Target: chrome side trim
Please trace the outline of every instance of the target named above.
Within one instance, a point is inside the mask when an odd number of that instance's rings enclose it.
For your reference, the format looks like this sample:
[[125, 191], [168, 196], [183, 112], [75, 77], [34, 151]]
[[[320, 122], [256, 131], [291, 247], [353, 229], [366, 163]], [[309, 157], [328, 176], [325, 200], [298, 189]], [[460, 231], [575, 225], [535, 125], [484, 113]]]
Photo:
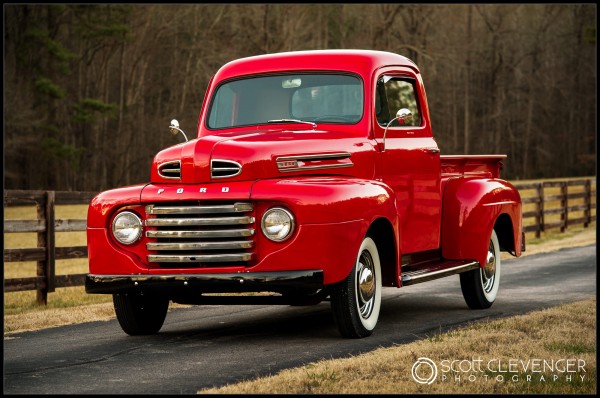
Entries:
[[252, 248], [253, 244], [253, 241], [231, 241], [229, 242], [202, 242], [180, 243], [147, 243], [147, 250], [222, 250], [247, 249]]
[[250, 203], [239, 202], [232, 205], [216, 205], [194, 206], [164, 206], [150, 205], [146, 206], [146, 214], [206, 214], [229, 213], [236, 213], [252, 211], [254, 206]]
[[149, 238], [225, 238], [248, 237], [253, 236], [256, 230], [252, 229], [233, 229], [231, 230], [217, 230], [195, 231], [147, 231], [145, 235]]
[[290, 156], [280, 157], [276, 159], [276, 161], [299, 160], [308, 161], [312, 161], [324, 159], [343, 159], [350, 158], [351, 154], [348, 152], [342, 152], [338, 153], [334, 153], [314, 154], [306, 155]]
[[[157, 171], [160, 177], [167, 179], [181, 180], [181, 163], [178, 159], [177, 161], [173, 161], [165, 162], [157, 166]], [[164, 172], [177, 173], [179, 177], [170, 176], [163, 174]], [[167, 167], [171, 165], [173, 167]]]
[[145, 225], [153, 227], [154, 226], [195, 226], [218, 225], [236, 225], [251, 224], [255, 222], [254, 217], [248, 216], [241, 217], [230, 217], [208, 218], [184, 218], [186, 219], [178, 218], [157, 218], [147, 219]]
[[251, 260], [253, 254], [246, 253], [240, 254], [226, 254], [204, 255], [188, 255], [184, 256], [174, 255], [148, 255], [148, 261], [153, 262], [159, 262], [163, 263], [168, 262], [184, 263], [195, 262], [239, 262]]
[[343, 168], [351, 167], [354, 165], [351, 163], [347, 164], [337, 164], [329, 165], [311, 166], [281, 169], [278, 171], [282, 172], [307, 171], [314, 170], [330, 169]]
[[288, 172], [317, 170], [343, 168], [351, 167], [355, 164], [351, 163], [344, 163], [321, 165], [307, 166], [285, 167], [284, 164], [297, 164], [298, 161], [309, 161], [332, 160], [341, 160], [350, 158], [351, 154], [347, 152], [341, 152], [339, 153], [331, 153], [317, 154], [277, 157], [276, 160], [277, 166], [280, 172]]

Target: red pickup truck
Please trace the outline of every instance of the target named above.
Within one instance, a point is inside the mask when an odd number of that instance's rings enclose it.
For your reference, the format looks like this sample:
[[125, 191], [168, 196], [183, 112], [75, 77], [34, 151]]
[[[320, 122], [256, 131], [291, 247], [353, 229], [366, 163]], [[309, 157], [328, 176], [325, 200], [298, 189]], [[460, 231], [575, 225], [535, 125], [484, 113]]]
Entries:
[[227, 63], [211, 78], [200, 112], [195, 138], [190, 141], [174, 119], [170, 131], [183, 134], [186, 141], [157, 153], [151, 166], [151, 182], [102, 192], [90, 202], [87, 224], [89, 272], [86, 278], [87, 294], [112, 294], [117, 318], [124, 332], [133, 335], [157, 333], [163, 325], [170, 301], [185, 304], [264, 304], [311, 305], [329, 299], [334, 319], [342, 336], [353, 338], [369, 336], [378, 324], [382, 287], [401, 287], [459, 273], [462, 292], [468, 306], [474, 309], [490, 308], [497, 296], [501, 273], [501, 250], [519, 257], [524, 249], [521, 200], [517, 189], [499, 177], [505, 155], [442, 156], [433, 134], [424, 86], [418, 67], [407, 58], [390, 52], [358, 50], [324, 50], [281, 53], [244, 58]]

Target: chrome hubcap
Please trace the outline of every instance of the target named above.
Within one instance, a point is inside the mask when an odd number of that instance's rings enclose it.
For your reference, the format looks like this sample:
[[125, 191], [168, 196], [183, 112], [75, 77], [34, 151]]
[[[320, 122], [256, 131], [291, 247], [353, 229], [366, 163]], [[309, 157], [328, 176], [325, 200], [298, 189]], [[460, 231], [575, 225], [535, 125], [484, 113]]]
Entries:
[[356, 280], [358, 304], [361, 316], [365, 319], [371, 315], [373, 308], [376, 288], [375, 281], [374, 266], [372, 258], [368, 251], [363, 251], [360, 256], [357, 267]]
[[495, 251], [494, 246], [491, 241], [488, 251], [486, 263], [484, 267], [481, 271], [481, 275], [482, 285], [485, 292], [489, 293], [493, 290], [495, 277], [496, 263]]

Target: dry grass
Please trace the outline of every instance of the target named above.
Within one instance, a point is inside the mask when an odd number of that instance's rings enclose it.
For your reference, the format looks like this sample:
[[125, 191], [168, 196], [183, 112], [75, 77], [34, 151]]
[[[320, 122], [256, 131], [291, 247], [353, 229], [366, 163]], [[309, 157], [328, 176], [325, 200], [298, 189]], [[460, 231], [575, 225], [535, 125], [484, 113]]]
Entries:
[[[298, 368], [283, 371], [276, 375], [214, 389], [200, 390], [199, 394], [511, 394], [515, 393], [558, 394], [596, 394], [596, 299], [583, 301], [496, 321], [480, 323], [409, 344], [390, 348], [383, 348], [352, 358], [322, 361]], [[418, 358], [430, 358], [438, 367], [438, 376], [432, 384], [419, 384], [413, 379], [411, 371]], [[583, 366], [573, 368], [574, 372], [568, 372], [563, 367], [565, 359]], [[543, 368], [543, 360], [560, 363], [554, 371]], [[423, 367], [418, 369], [420, 377], [429, 377], [432, 373], [431, 368]], [[494, 373], [499, 362], [504, 373]], [[448, 368], [452, 361], [459, 361], [454, 363], [455, 373]], [[509, 368], [509, 363], [515, 363], [514, 368]]]
[[[10, 338], [9, 336], [14, 333], [36, 330], [53, 327], [92, 321], [98, 321], [114, 319], [115, 317], [112, 301], [109, 303], [89, 304], [66, 308], [46, 308], [34, 309], [27, 311], [26, 316], [22, 313], [4, 315], [5, 329], [4, 327], [5, 338]], [[105, 299], [111, 299], [108, 295]]]

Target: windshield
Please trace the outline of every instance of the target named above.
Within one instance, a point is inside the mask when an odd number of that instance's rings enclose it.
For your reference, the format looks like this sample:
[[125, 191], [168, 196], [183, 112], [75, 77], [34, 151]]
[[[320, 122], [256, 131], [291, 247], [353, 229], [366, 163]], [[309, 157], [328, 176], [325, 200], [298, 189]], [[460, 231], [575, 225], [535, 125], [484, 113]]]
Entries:
[[362, 118], [363, 108], [363, 87], [361, 79], [354, 75], [324, 74], [303, 74], [268, 76], [248, 78], [228, 82], [219, 86], [212, 99], [208, 117], [208, 127], [214, 129], [290, 121], [301, 121], [327, 123], [342, 123], [351, 124], [356, 123]]

